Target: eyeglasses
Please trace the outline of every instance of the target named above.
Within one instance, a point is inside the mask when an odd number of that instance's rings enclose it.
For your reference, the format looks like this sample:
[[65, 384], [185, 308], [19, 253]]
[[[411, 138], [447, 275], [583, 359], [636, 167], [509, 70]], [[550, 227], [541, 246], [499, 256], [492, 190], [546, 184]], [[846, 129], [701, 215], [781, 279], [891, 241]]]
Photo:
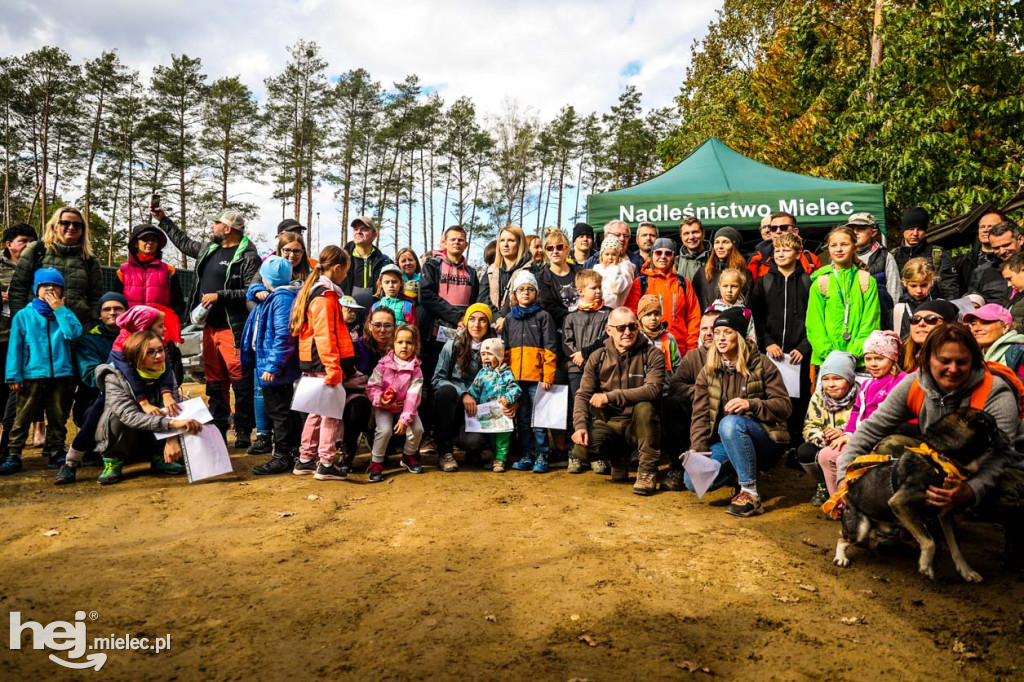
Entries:
[[652, 254], [656, 257], [672, 257], [673, 253], [671, 250], [661, 249], [659, 250], [655, 250]]
[[924, 323], [932, 325], [938, 324], [943, 318], [938, 315], [929, 315], [925, 316], [915, 315], [910, 318], [911, 325], [918, 325]]
[[566, 249], [566, 245], [562, 243], [556, 243], [558, 244], [553, 244], [545, 246], [545, 250], [549, 252], [560, 252]]
[[788, 224], [784, 225], [774, 225], [768, 226], [768, 229], [773, 232], [786, 232], [791, 229], [795, 229], [797, 225], [793, 224]]
[[631, 323], [619, 325], [608, 325], [608, 328], [616, 330], [619, 334], [627, 332], [625, 331], [633, 332], [637, 332], [639, 328], [639, 324], [634, 322], [635, 323]]
[[375, 329], [392, 329], [395, 325], [391, 323], [371, 323], [370, 326]]
[[289, 255], [304, 255], [304, 251], [301, 249], [282, 249], [281, 253]]
[[155, 358], [165, 356], [166, 351], [163, 347], [159, 349], [148, 349], [146, 352], [146, 356], [151, 358]]
[[60, 226], [67, 229], [71, 229], [80, 230], [84, 229], [84, 222], [79, 221], [59, 220], [58, 222]]

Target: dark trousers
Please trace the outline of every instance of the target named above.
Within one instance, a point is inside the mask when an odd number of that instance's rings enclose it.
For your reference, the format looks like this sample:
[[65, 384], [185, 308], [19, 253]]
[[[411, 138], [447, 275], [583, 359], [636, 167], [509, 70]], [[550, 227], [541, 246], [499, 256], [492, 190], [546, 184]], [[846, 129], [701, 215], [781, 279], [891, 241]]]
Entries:
[[790, 435], [789, 447], [796, 447], [804, 442], [802, 433], [810, 398], [814, 392], [810, 376], [810, 358], [805, 358], [800, 369], [800, 398], [791, 398], [792, 406], [792, 412], [787, 421], [787, 429]]
[[298, 452], [302, 426], [299, 422], [297, 414], [290, 409], [294, 389], [293, 384], [289, 383], [279, 386], [266, 386], [262, 389], [265, 408], [268, 416], [273, 426], [273, 437], [276, 455]]
[[374, 431], [370, 427], [370, 419], [372, 415], [372, 405], [368, 397], [363, 394], [355, 394], [349, 396], [346, 403], [343, 419], [344, 432], [342, 437], [346, 453], [350, 457], [354, 457], [358, 447], [358, 438], [361, 433], [367, 435], [368, 443], [372, 443]]
[[435, 413], [436, 407], [432, 382], [441, 351], [445, 345], [435, 340], [428, 340], [423, 343], [421, 358], [421, 368], [424, 383], [422, 397], [418, 411], [424, 430], [424, 436], [431, 436], [437, 441], [439, 437], [434, 433], [438, 428], [441, 417]]
[[46, 415], [46, 440], [43, 451], [48, 453], [64, 449], [67, 432], [67, 422], [73, 394], [74, 380], [71, 376], [49, 379], [27, 380], [23, 382], [21, 390], [18, 394], [17, 407], [10, 442], [10, 453], [20, 455], [31, 432], [33, 423], [42, 411]]
[[87, 453], [93, 450], [96, 444], [96, 430], [100, 421], [105, 405], [105, 394], [98, 394], [96, 399], [89, 408], [86, 413], [81, 424], [79, 426], [79, 430], [72, 442], [72, 447], [77, 451], [83, 453]]
[[487, 447], [488, 441], [485, 434], [465, 433], [465, 412], [459, 391], [453, 386], [445, 385], [434, 392], [435, 438], [439, 455], [451, 453], [455, 445], [459, 444], [469, 457], [477, 457]]
[[87, 412], [96, 401], [100, 394], [96, 388], [88, 386], [79, 382], [76, 388], [74, 403], [72, 410], [72, 420], [75, 425], [80, 428], [87, 416]]
[[602, 408], [593, 410], [594, 417], [590, 431], [590, 444], [600, 460], [610, 461], [614, 465], [624, 465], [629, 454], [635, 447], [639, 452], [638, 473], [657, 473], [661, 442], [661, 434], [659, 408], [651, 402], [642, 402], [635, 405], [630, 416], [613, 416], [606, 419]]
[[690, 425], [692, 418], [692, 406], [689, 400], [684, 400], [681, 395], [669, 395], [662, 400], [662, 451], [666, 453], [670, 470], [683, 470], [682, 462], [679, 455], [690, 448]]

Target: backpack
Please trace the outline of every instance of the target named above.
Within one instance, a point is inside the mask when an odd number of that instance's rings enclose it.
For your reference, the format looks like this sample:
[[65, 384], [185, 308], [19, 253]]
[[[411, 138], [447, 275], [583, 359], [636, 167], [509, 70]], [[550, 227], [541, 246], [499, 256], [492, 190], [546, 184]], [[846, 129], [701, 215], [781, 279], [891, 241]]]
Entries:
[[[972, 391], [969, 406], [983, 411], [993, 385], [993, 376], [998, 376], [1002, 379], [1012, 388], [1017, 400], [1019, 417], [1024, 419], [1024, 384], [1014, 371], [1000, 363], [985, 361], [986, 372], [985, 379]], [[906, 402], [907, 407], [913, 414], [918, 415], [926, 397], [924, 391], [920, 386], [917, 378], [915, 377], [908, 392]]]
[[[645, 295], [648, 288], [648, 280], [649, 276], [645, 274], [640, 274], [638, 278], [640, 283], [640, 296]], [[678, 283], [685, 293], [688, 283], [686, 277], [680, 274], [675, 273]]]
[[[880, 322], [880, 329], [891, 330], [895, 305], [885, 286], [885, 277], [884, 272], [873, 276], [865, 270], [858, 269], [858, 281], [862, 295], [869, 289], [869, 278], [875, 277], [879, 302]], [[823, 298], [827, 296], [830, 277], [822, 277], [817, 278], [818, 289]]]

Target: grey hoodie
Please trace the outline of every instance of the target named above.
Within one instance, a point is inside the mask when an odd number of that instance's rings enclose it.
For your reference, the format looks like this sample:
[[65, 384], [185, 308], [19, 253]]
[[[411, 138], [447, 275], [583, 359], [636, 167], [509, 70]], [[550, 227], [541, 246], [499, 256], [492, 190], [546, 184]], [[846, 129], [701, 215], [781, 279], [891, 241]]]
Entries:
[[[961, 388], [946, 396], [942, 396], [929, 372], [920, 370], [905, 377], [867, 420], [861, 423], [837, 461], [837, 481], [844, 478], [847, 467], [859, 456], [869, 454], [881, 439], [895, 432], [896, 428], [916, 416], [923, 431], [947, 414], [969, 404], [972, 391], [984, 378], [984, 368], [974, 370]], [[1019, 423], [1017, 401], [1013, 388], [996, 375], [984, 408], [996, 421], [1001, 432], [1010, 435], [1010, 446], [987, 457], [982, 463], [982, 468], [966, 482], [974, 492], [976, 504], [995, 486], [1004, 469], [1010, 467], [1024, 470], [1024, 461], [1013, 447], [1018, 438]], [[907, 396], [915, 377], [926, 395], [919, 415], [915, 415], [907, 406]]]

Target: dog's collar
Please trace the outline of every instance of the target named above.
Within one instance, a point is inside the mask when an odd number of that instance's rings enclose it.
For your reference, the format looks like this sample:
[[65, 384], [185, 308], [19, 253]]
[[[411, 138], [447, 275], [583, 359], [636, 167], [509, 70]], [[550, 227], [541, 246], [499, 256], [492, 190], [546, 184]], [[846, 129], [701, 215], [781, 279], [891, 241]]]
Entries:
[[963, 470], [958, 463], [943, 455], [926, 444], [921, 445], [917, 447], [906, 447], [908, 451], [921, 455], [937, 468], [939, 473], [944, 473], [946, 477], [955, 481], [963, 481], [967, 478]]

